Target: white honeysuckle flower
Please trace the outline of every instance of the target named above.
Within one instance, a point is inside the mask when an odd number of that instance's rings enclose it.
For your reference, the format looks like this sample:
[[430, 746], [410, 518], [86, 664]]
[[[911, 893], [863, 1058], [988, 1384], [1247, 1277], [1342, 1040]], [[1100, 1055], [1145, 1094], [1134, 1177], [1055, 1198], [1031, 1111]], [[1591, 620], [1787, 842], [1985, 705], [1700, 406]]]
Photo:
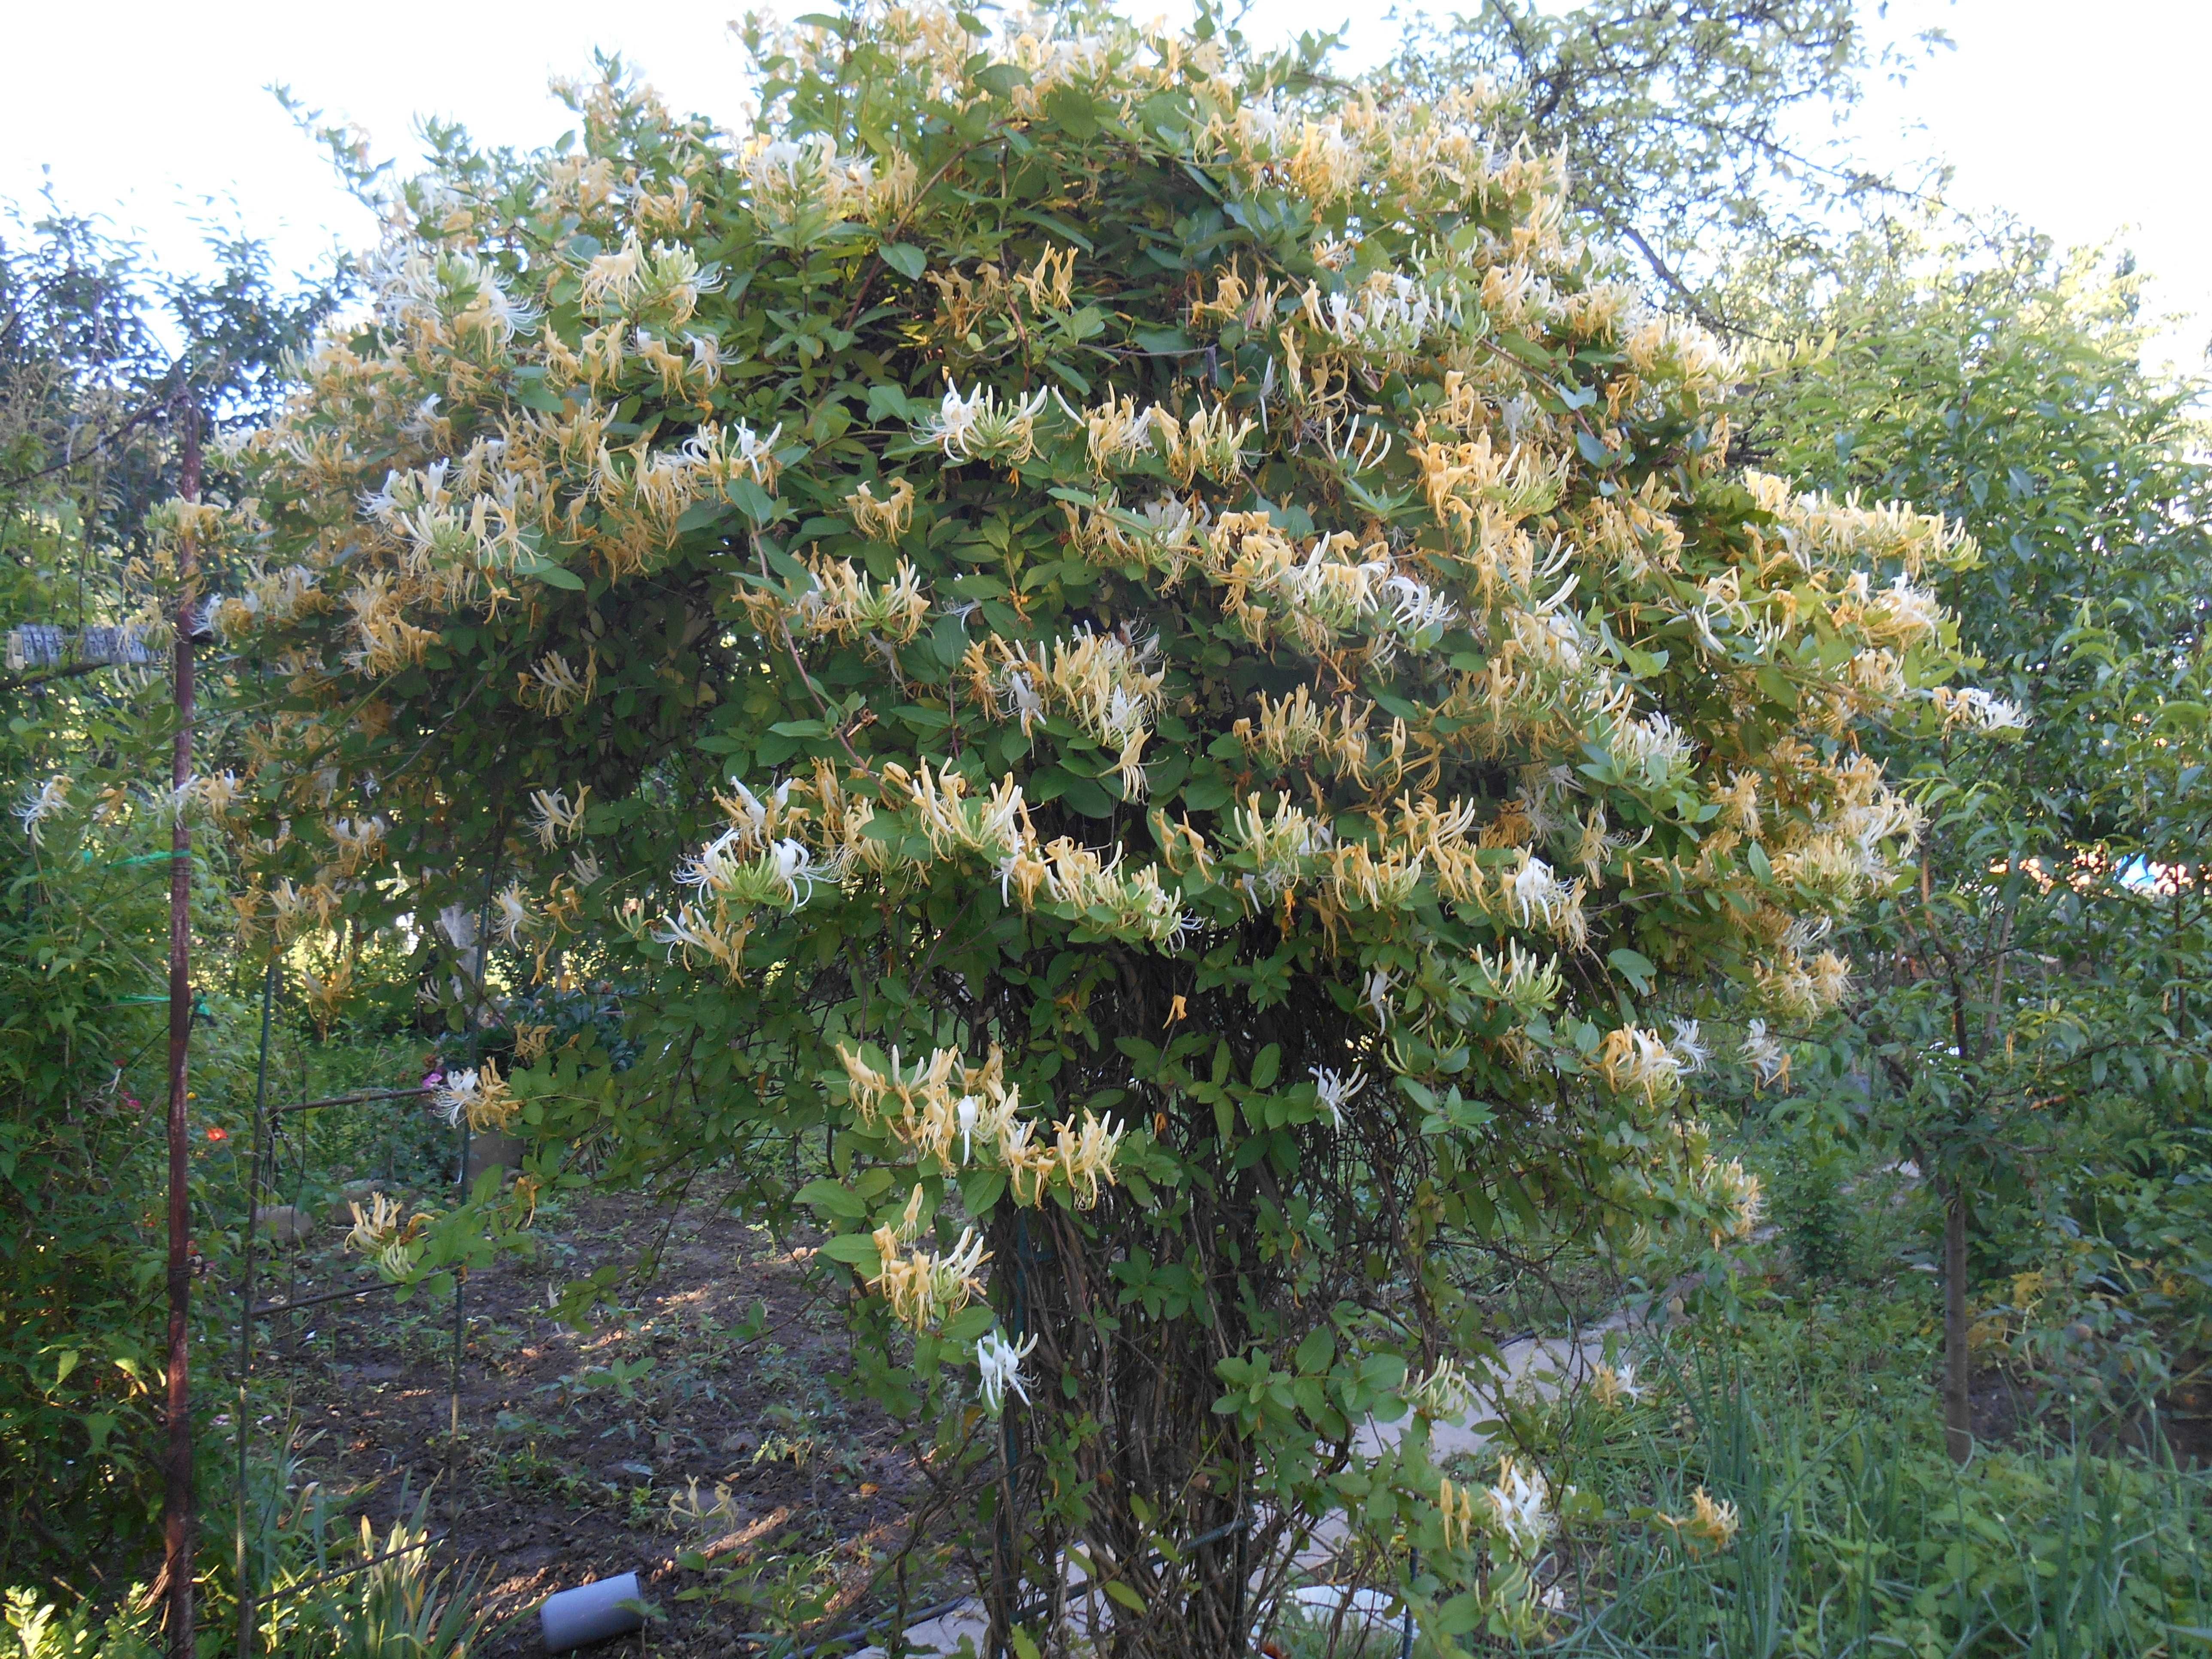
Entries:
[[1746, 1036], [1739, 1051], [1743, 1060], [1753, 1068], [1761, 1086], [1771, 1084], [1789, 1072], [1790, 1056], [1784, 1046], [1769, 1033], [1765, 1020], [1754, 1018], [1748, 1023]]
[[971, 1142], [981, 1103], [978, 1096], [969, 1094], [959, 1097], [956, 1103], [956, 1125], [962, 1139], [962, 1161], [966, 1164], [971, 1155]]
[[1542, 860], [1529, 854], [1510, 879], [1510, 903], [1516, 920], [1525, 927], [1539, 921], [1550, 925], [1564, 912], [1570, 898], [1569, 889], [1560, 882], [1553, 869]]
[[1046, 707], [1034, 673], [1024, 666], [1012, 669], [1005, 675], [1001, 689], [1001, 714], [1004, 719], [1019, 720], [1025, 735], [1035, 722], [1045, 717]]
[[518, 945], [530, 928], [532, 919], [519, 883], [510, 884], [495, 896], [495, 902], [500, 914], [495, 927], [500, 937], [509, 945]]
[[449, 1124], [457, 1124], [481, 1093], [481, 1074], [477, 1069], [448, 1071], [434, 1097], [434, 1104]]
[[2027, 714], [2021, 705], [1978, 687], [1956, 688], [1936, 687], [1926, 694], [1946, 717], [1947, 724], [1965, 723], [1984, 732], [1997, 732], [2025, 731], [2029, 724]]
[[146, 793], [149, 803], [156, 808], [161, 816], [173, 823], [181, 822], [198, 793], [198, 781], [197, 776], [188, 775], [182, 784], [162, 783], [146, 787]]
[[1633, 1364], [1624, 1360], [1619, 1366], [1601, 1363], [1595, 1368], [1593, 1376], [1593, 1392], [1602, 1405], [1612, 1406], [1626, 1401], [1632, 1403], [1642, 1400], [1644, 1389], [1637, 1382]]
[[1371, 971], [1367, 979], [1365, 988], [1366, 1000], [1376, 1019], [1379, 1027], [1388, 1028], [1391, 1013], [1390, 993], [1394, 981], [1387, 969], [1378, 967]]
[[1455, 1362], [1448, 1357], [1438, 1360], [1428, 1372], [1409, 1386], [1405, 1397], [1416, 1412], [1432, 1419], [1455, 1419], [1462, 1415], [1474, 1401], [1474, 1384]]
[[1791, 955], [1802, 955], [1811, 951], [1826, 939], [1832, 931], [1833, 919], [1824, 915], [1801, 917], [1793, 921], [1784, 932], [1782, 942], [1784, 951]]
[[584, 799], [591, 792], [587, 786], [572, 803], [565, 789], [539, 789], [532, 793], [532, 825], [540, 845], [550, 851], [559, 841], [573, 838], [581, 825]]
[[1342, 1127], [1344, 1105], [1365, 1085], [1364, 1073], [1356, 1067], [1347, 1079], [1329, 1068], [1313, 1067], [1310, 1073], [1316, 1083], [1319, 1103], [1329, 1111], [1334, 1127]]
[[1027, 1406], [1030, 1401], [1018, 1369], [1020, 1363], [1035, 1347], [1038, 1338], [1033, 1334], [1018, 1345], [1010, 1341], [995, 1328], [977, 1341], [975, 1355], [986, 1408], [996, 1416], [1003, 1410], [1006, 1395], [1010, 1389]]
[[939, 448], [949, 460], [958, 462], [1004, 456], [1013, 460], [1026, 459], [1034, 451], [1034, 421], [1045, 406], [1048, 394], [1041, 391], [1026, 400], [1015, 398], [1002, 404], [994, 389], [981, 383], [965, 398], [950, 383], [935, 415], [926, 426], [916, 429], [917, 441]]
[[[811, 896], [820, 871], [809, 849], [795, 839], [787, 838], [776, 842], [769, 851], [775, 878], [785, 888], [794, 908], [803, 905]], [[805, 883], [806, 893], [803, 898], [799, 889], [801, 883]]]
[[1524, 1559], [1533, 1556], [1549, 1537], [1555, 1525], [1548, 1483], [1541, 1471], [1532, 1468], [1523, 1470], [1511, 1456], [1500, 1459], [1498, 1480], [1487, 1492], [1493, 1522], [1511, 1553]]
[[1677, 1019], [1672, 1021], [1672, 1035], [1669, 1046], [1676, 1058], [1681, 1073], [1685, 1075], [1695, 1074], [1705, 1068], [1710, 1059], [1710, 1051], [1700, 1039], [1699, 1023], [1695, 1019]]
[[383, 484], [377, 491], [365, 492], [359, 497], [362, 517], [380, 518], [392, 512], [396, 506], [395, 490], [400, 477], [396, 471], [387, 471]]
[[1458, 611], [1448, 599], [1413, 577], [1400, 574], [1389, 577], [1380, 586], [1393, 600], [1392, 624], [1401, 633], [1411, 635], [1449, 627], [1460, 618]]
[[47, 817], [68, 804], [70, 782], [65, 775], [57, 774], [43, 785], [28, 787], [14, 810], [14, 814], [22, 824], [27, 838], [34, 847], [42, 843], [42, 824]]

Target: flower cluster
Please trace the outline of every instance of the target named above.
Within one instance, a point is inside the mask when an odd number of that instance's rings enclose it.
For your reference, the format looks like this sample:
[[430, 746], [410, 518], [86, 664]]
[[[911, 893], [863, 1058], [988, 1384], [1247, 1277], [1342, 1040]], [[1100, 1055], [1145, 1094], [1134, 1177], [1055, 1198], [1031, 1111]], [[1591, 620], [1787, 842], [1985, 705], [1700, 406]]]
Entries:
[[967, 1066], [957, 1050], [939, 1048], [908, 1066], [896, 1047], [880, 1067], [857, 1050], [841, 1046], [836, 1052], [855, 1118], [863, 1127], [884, 1133], [912, 1160], [950, 1171], [971, 1165], [1000, 1169], [1017, 1204], [1041, 1206], [1048, 1191], [1057, 1188], [1079, 1209], [1097, 1205], [1103, 1186], [1115, 1182], [1115, 1160], [1127, 1131], [1110, 1118], [1084, 1112], [1049, 1125], [1049, 1139], [1041, 1132], [1046, 1121], [1024, 1116], [1019, 1088], [1006, 1083], [1003, 1053], [994, 1046], [981, 1066]]
[[925, 1198], [924, 1190], [917, 1186], [900, 1218], [878, 1227], [872, 1235], [878, 1265], [866, 1282], [884, 1300], [895, 1318], [912, 1330], [932, 1330], [960, 1310], [983, 1291], [979, 1272], [990, 1255], [972, 1228], [964, 1228], [951, 1249], [935, 1252], [909, 1248], [921, 1232]]
[[495, 1060], [487, 1058], [478, 1068], [450, 1070], [433, 1094], [433, 1106], [449, 1124], [458, 1124], [465, 1120], [472, 1132], [480, 1133], [505, 1130], [520, 1107], [507, 1080], [501, 1076]]

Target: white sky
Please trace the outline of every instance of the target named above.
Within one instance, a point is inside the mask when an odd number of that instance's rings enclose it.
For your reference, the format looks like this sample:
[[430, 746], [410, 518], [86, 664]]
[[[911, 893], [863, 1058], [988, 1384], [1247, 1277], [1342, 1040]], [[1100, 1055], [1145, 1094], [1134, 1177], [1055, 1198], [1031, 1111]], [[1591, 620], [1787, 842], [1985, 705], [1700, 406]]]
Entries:
[[[587, 71], [594, 45], [620, 50], [678, 107], [732, 118], [743, 100], [743, 54], [724, 27], [738, 0], [655, 0], [623, 9], [566, 0], [386, 0], [343, 7], [325, 0], [105, 0], [26, 9], [9, 20], [10, 70], [0, 96], [0, 196], [28, 204], [49, 176], [64, 204], [146, 233], [165, 259], [189, 260], [197, 244], [192, 219], [214, 211], [275, 240], [281, 263], [302, 265], [334, 245], [362, 246], [374, 228], [263, 88], [281, 81], [306, 103], [367, 127], [381, 154], [416, 155], [412, 125], [421, 114], [459, 118], [485, 141], [533, 145], [561, 131], [564, 115], [545, 91], [550, 76]], [[2204, 182], [2203, 67], [2212, 61], [2212, 3], [2191, 0], [1891, 0], [1876, 27], [1899, 34], [1933, 24], [1948, 30], [1959, 47], [1918, 70], [1905, 91], [1878, 88], [1860, 125], [1860, 149], [1879, 164], [1935, 152], [1955, 162], [1960, 204], [2005, 206], [2065, 242], [2100, 241], [2121, 233], [2155, 277], [2154, 305], [2198, 317], [2168, 337], [2167, 351], [2195, 362], [2212, 326], [2212, 197]], [[1252, 32], [1279, 37], [1355, 19], [1350, 60], [1370, 63], [1387, 51], [1393, 31], [1377, 0], [1257, 0]], [[1132, 0], [1133, 9], [1176, 10], [1163, 0]]]

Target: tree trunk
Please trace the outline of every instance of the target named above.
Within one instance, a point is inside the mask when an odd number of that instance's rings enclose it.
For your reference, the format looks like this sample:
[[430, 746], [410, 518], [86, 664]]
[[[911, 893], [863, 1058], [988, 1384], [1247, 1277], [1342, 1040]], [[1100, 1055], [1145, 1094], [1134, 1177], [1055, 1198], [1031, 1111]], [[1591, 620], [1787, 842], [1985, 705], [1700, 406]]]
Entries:
[[1954, 1176], [1943, 1182], [1944, 1219], [1944, 1416], [1947, 1449], [1954, 1462], [1963, 1465], [1971, 1459], [1973, 1445], [1971, 1403], [1966, 1284], [1966, 1204], [1960, 1183]]
[[[179, 565], [179, 597], [173, 648], [176, 730], [173, 741], [167, 1078], [167, 1334], [163, 1578], [168, 1651], [173, 1659], [191, 1659], [194, 1653], [193, 1463], [189, 1380], [189, 1314], [192, 1266], [190, 1236], [187, 1060], [192, 1010], [190, 970], [191, 834], [181, 793], [191, 777], [193, 744], [195, 606], [191, 590], [197, 574], [193, 540], [189, 533], [180, 538]], [[189, 502], [198, 497], [201, 459], [195, 410], [186, 407], [180, 496]]]

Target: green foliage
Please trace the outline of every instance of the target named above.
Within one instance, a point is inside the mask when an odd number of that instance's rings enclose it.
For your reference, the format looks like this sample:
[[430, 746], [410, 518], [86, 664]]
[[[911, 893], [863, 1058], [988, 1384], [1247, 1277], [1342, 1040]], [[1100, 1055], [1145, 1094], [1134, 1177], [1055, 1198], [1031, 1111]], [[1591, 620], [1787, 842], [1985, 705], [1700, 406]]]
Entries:
[[306, 1516], [288, 1553], [291, 1559], [264, 1593], [267, 1612], [259, 1628], [259, 1650], [276, 1659], [465, 1659], [480, 1631], [481, 1619], [474, 1610], [481, 1580], [455, 1567], [435, 1567], [433, 1538], [421, 1503], [410, 1518], [396, 1522], [380, 1536], [366, 1516], [359, 1519], [351, 1536], [326, 1513], [325, 1498], [319, 1492], [301, 1501]]
[[[15, 811], [0, 860], [0, 1187], [7, 1194], [0, 1234], [0, 1557], [14, 1564], [103, 1555], [122, 1540], [143, 1538], [147, 1456], [154, 1443], [147, 1389], [160, 1378], [159, 1255], [147, 1248], [157, 1209], [159, 1111], [140, 1103], [159, 1066], [131, 1070], [158, 1044], [167, 867], [166, 825], [148, 811], [100, 816], [93, 805], [106, 788], [128, 792], [156, 775], [147, 764], [159, 737], [159, 704], [142, 670], [55, 681], [10, 699], [14, 714], [0, 739], [0, 786]], [[91, 532], [80, 514], [0, 500], [0, 620], [10, 625], [64, 616]], [[31, 811], [57, 775], [71, 784], [54, 811], [33, 820]]]
[[10, 1638], [0, 1650], [9, 1659], [149, 1659], [161, 1650], [143, 1621], [118, 1613], [100, 1620], [87, 1604], [65, 1607], [43, 1601], [29, 1589], [11, 1589], [6, 1595], [5, 1618]]
[[[437, 1565], [423, 1502], [380, 1534], [365, 1517], [350, 1528], [333, 1516], [328, 1495], [312, 1482], [302, 1485], [296, 1427], [288, 1427], [271, 1457], [254, 1463], [247, 1501], [247, 1527], [257, 1595], [253, 1652], [268, 1659], [464, 1659], [481, 1634], [479, 1575]], [[5, 1594], [9, 1640], [0, 1648], [6, 1659], [147, 1659], [166, 1650], [158, 1604], [135, 1583], [95, 1598], [72, 1592], [58, 1601], [42, 1591], [15, 1588]], [[199, 1654], [236, 1653], [240, 1610], [228, 1551], [216, 1547], [218, 1534], [204, 1519], [198, 1590]]]
[[[1861, 1654], [2117, 1656], [2147, 1653], [2212, 1614], [2212, 1504], [2203, 1471], [2179, 1468], [2162, 1446], [2144, 1455], [2037, 1434], [1955, 1468], [1934, 1430], [1917, 1307], [1892, 1291], [1886, 1307], [1778, 1305], [1731, 1334], [1726, 1349], [1702, 1343], [1638, 1364], [1643, 1401], [1609, 1407], [1588, 1395], [1552, 1417], [1547, 1462], [1603, 1503], [1602, 1522], [1567, 1531], [1553, 1568], [1575, 1612], [1543, 1651], [1584, 1655], [1838, 1656]], [[1723, 1547], [1665, 1519], [1692, 1516], [1697, 1492], [1733, 1506], [1738, 1527]]]
[[[276, 358], [329, 310], [326, 294], [295, 301], [278, 293], [258, 249], [243, 243], [217, 249], [222, 274], [210, 283], [167, 282], [83, 222], [56, 214], [11, 232], [0, 253], [0, 631], [57, 629], [66, 643], [59, 662], [34, 650], [0, 675], [0, 793], [11, 814], [0, 848], [0, 1558], [21, 1577], [132, 1570], [150, 1539], [149, 1458], [159, 1436], [149, 1407], [161, 1372], [159, 1048], [163, 1024], [170, 720], [158, 665], [167, 640], [152, 568], [127, 561], [150, 546], [149, 514], [176, 488], [180, 412], [204, 400], [216, 425], [264, 416]], [[203, 1255], [219, 1262], [236, 1201], [219, 1187], [232, 1170], [217, 1142], [196, 1139], [194, 1196]], [[195, 863], [194, 917], [204, 934], [219, 932], [228, 912], [217, 864]], [[149, 662], [109, 665], [87, 648], [94, 629], [132, 629]], [[211, 1018], [228, 976], [202, 963], [199, 1005]], [[206, 1083], [194, 1136], [225, 1127]], [[164, 310], [189, 345], [175, 360], [161, 345]], [[216, 1065], [210, 1081], [234, 1079], [237, 1067]]]
[[1866, 975], [1835, 1068], [1869, 1073], [1880, 1127], [1895, 1134], [1973, 1211], [1980, 1273], [2038, 1274], [2044, 1340], [2083, 1316], [2124, 1344], [2100, 1360], [2094, 1343], [2039, 1341], [2044, 1358], [2066, 1358], [2127, 1398], [2161, 1376], [2152, 1325], [2188, 1365], [2201, 1344], [2209, 1304], [2193, 1229], [2151, 1218], [2161, 1201], [2188, 1217], [2206, 1108], [2212, 928], [2204, 898], [2204, 603], [2212, 554], [2205, 527], [2212, 491], [2190, 383], [2166, 383], [2141, 368], [2134, 283], [2022, 237], [1966, 253], [1899, 235], [1847, 248], [1843, 288], [1793, 300], [1777, 272], [1761, 270], [1748, 285], [1773, 295], [1776, 323], [1832, 332], [1827, 347], [1784, 366], [1765, 386], [1748, 442], [1828, 487], [1941, 505], [1976, 534], [1983, 560], [1936, 585], [1985, 659], [1978, 676], [2018, 713], [2009, 742], [1960, 743], [1967, 709], [1940, 740], [1900, 732], [1876, 743], [1893, 772], [1913, 778], [1929, 816], [1917, 887], [1879, 912], [1850, 942]]
[[1853, 1215], [1844, 1192], [1845, 1166], [1841, 1148], [1832, 1139], [1802, 1133], [1786, 1150], [1783, 1171], [1774, 1185], [1775, 1210], [1797, 1271], [1814, 1279], [1828, 1279], [1847, 1275], [1857, 1261]]

